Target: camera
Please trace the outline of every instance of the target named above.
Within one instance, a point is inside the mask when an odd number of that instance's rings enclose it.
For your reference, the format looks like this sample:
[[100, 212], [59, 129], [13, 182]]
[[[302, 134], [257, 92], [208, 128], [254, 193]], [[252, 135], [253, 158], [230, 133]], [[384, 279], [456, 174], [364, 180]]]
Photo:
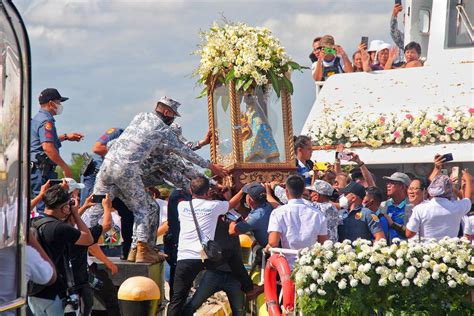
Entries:
[[66, 302], [64, 310], [64, 314], [66, 315], [70, 314], [75, 315], [77, 315], [79, 311], [79, 298], [78, 294], [74, 293], [72, 293], [66, 298]]
[[93, 274], [91, 273], [89, 273], [89, 276], [88, 281], [91, 288], [98, 290], [102, 289], [103, 285], [104, 285], [102, 281]]

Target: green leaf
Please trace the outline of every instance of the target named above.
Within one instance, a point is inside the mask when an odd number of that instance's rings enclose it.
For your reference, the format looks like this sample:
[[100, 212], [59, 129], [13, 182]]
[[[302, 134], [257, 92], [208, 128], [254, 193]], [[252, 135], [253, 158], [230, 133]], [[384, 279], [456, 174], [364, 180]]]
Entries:
[[254, 80], [251, 78], [252, 79], [248, 79], [248, 81], [244, 84], [243, 89], [243, 91], [245, 91], [250, 87]]
[[271, 82], [274, 89], [279, 99], [280, 95], [280, 87], [277, 76], [275, 74], [272, 69], [269, 69], [268, 74], [269, 72]]
[[242, 86], [245, 82], [246, 81], [242, 78], [239, 78], [236, 83], [235, 89], [237, 90], [235, 91], [239, 91]]
[[292, 68], [292, 69], [297, 70], [301, 69], [301, 67], [298, 63], [291, 61], [290, 61], [286, 64]]
[[232, 80], [233, 80], [235, 76], [235, 72], [234, 68], [230, 70], [227, 74], [225, 78], [225, 83], [227, 84]]
[[286, 90], [291, 94], [293, 94], [294, 89], [293, 86], [292, 82], [284, 76], [282, 77], [282, 81], [284, 85]]
[[207, 87], [205, 87], [201, 92], [197, 98], [197, 99], [202, 98], [206, 96], [207, 96]]
[[298, 70], [302, 72], [303, 69], [310, 69], [310, 67], [302, 66], [297, 63], [293, 61], [290, 61], [286, 64], [294, 70]]

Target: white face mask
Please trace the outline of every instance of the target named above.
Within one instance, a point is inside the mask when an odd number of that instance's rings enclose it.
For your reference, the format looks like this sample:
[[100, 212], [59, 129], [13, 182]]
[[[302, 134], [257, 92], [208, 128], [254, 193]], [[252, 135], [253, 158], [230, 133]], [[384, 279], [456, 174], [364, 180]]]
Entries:
[[346, 196], [342, 196], [339, 198], [339, 202], [340, 208], [347, 209], [349, 208], [349, 202]]
[[63, 105], [60, 103], [56, 103], [56, 115], [61, 115], [63, 111]]

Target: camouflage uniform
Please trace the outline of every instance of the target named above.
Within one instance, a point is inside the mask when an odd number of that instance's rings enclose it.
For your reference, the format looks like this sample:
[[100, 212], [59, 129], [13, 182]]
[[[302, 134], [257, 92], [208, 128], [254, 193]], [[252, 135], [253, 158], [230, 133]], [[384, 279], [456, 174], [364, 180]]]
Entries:
[[392, 16], [390, 22], [390, 30], [391, 36], [395, 44], [403, 51], [404, 49], [404, 33], [398, 29], [398, 22], [397, 17]]
[[[181, 142], [170, 127], [165, 124], [157, 113], [139, 113], [116, 141], [110, 147], [99, 172], [94, 189], [94, 194], [102, 194], [109, 193], [112, 199], [116, 196], [120, 196], [129, 209], [133, 212], [135, 217], [134, 230], [134, 240], [155, 244], [158, 223], [159, 207], [147, 192], [142, 177], [144, 173], [142, 167], [144, 162], [151, 154], [161, 150], [173, 152], [203, 168], [208, 166], [209, 162], [202, 158]], [[103, 212], [102, 205], [98, 204], [90, 209], [91, 226], [96, 225]]]

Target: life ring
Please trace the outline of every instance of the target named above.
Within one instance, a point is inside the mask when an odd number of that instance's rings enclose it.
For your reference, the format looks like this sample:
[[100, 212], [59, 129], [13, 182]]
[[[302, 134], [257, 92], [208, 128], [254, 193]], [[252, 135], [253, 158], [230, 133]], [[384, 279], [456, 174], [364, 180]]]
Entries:
[[283, 296], [283, 308], [285, 312], [290, 312], [294, 310], [295, 290], [295, 286], [291, 278], [291, 271], [288, 262], [284, 256], [280, 254], [273, 254], [267, 262], [264, 274], [264, 288], [265, 298], [268, 314], [271, 316], [282, 316], [278, 300], [277, 289], [277, 272], [280, 277], [280, 281], [282, 286]]

